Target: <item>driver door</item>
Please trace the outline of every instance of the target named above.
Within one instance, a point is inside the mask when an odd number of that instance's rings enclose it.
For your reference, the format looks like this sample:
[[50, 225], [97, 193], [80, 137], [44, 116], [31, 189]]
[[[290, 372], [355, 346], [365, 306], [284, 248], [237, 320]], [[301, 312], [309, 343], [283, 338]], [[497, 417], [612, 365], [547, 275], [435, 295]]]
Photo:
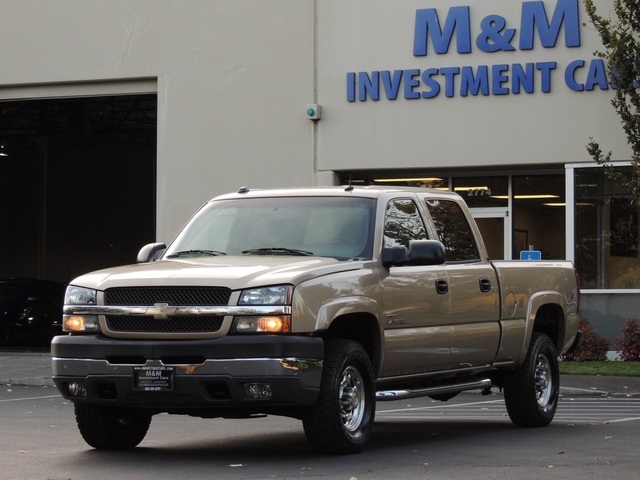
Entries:
[[[450, 322], [451, 310], [451, 298], [448, 290], [438, 289], [438, 285], [446, 284], [446, 273], [443, 266], [393, 266], [388, 269], [386, 277], [382, 279], [385, 320], [385, 355], [382, 376], [411, 375], [450, 368], [451, 328]], [[407, 246], [410, 240], [421, 240], [428, 239], [423, 220], [413, 199], [392, 199], [387, 205], [386, 210], [384, 232], [384, 247]]]

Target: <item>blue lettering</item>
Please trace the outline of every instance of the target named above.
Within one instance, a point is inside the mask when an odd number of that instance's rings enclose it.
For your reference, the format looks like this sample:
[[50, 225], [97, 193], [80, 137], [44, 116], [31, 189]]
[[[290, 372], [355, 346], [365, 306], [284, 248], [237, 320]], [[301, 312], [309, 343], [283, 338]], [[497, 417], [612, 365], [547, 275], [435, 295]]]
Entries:
[[358, 78], [359, 88], [359, 101], [367, 101], [367, 94], [375, 101], [379, 100], [379, 95], [380, 91], [379, 86], [379, 71], [373, 71], [370, 78], [367, 72], [359, 72]]
[[407, 99], [420, 99], [420, 93], [414, 90], [420, 85], [420, 80], [415, 78], [420, 76], [420, 70], [416, 69], [405, 70], [405, 74], [404, 97]]
[[429, 68], [423, 72], [422, 80], [425, 85], [430, 88], [430, 90], [422, 92], [422, 97], [428, 99], [433, 98], [439, 94], [440, 90], [440, 86], [437, 80], [433, 79], [433, 76], [439, 74], [438, 69], [434, 68]]
[[565, 83], [571, 90], [578, 91], [584, 91], [584, 84], [577, 83], [575, 80], [575, 71], [579, 68], [583, 68], [585, 63], [583, 60], [575, 60], [569, 64], [565, 70]]
[[508, 82], [509, 77], [503, 73], [509, 71], [509, 66], [505, 64], [499, 64], [492, 67], [492, 93], [495, 95], [504, 95], [509, 93], [509, 89], [503, 86], [504, 83]]
[[477, 67], [477, 72], [474, 76], [473, 68], [469, 66], [462, 67], [461, 74], [461, 87], [460, 92], [461, 96], [466, 96], [470, 93], [474, 96], [481, 92], [485, 96], [489, 95], [488, 67], [485, 65], [481, 65]]
[[431, 38], [434, 50], [436, 54], [443, 54], [447, 53], [455, 30], [456, 34], [457, 53], [471, 53], [471, 35], [469, 6], [450, 7], [445, 21], [444, 30], [442, 30], [436, 9], [420, 9], [416, 11], [413, 56], [427, 56], [427, 50], [428, 38]]
[[348, 72], [347, 75], [347, 101], [351, 102], [355, 102], [356, 98], [355, 92], [356, 90], [356, 76], [354, 72]]
[[585, 88], [587, 91], [591, 91], [597, 86], [602, 90], [608, 90], [609, 86], [607, 80], [605, 64], [603, 59], [593, 59], [590, 64], [585, 84]]
[[521, 64], [512, 64], [512, 77], [511, 88], [513, 94], [519, 94], [522, 88], [527, 93], [534, 93], [534, 63], [528, 63], [525, 65], [526, 71]]
[[541, 91], [544, 93], [549, 93], [551, 89], [551, 70], [554, 70], [556, 67], [556, 62], [539, 62], [535, 65], [537, 70], [541, 71], [542, 78], [541, 81]]
[[502, 17], [498, 15], [491, 15], [484, 18], [481, 23], [482, 34], [476, 38], [476, 45], [482, 50], [486, 52], [495, 52], [500, 50], [507, 51], [512, 51], [516, 49], [510, 43], [515, 34], [515, 29], [505, 29], [506, 25], [506, 20]]
[[460, 71], [460, 67], [448, 67], [446, 68], [441, 68], [439, 72], [445, 76], [445, 95], [448, 97], [454, 97], [454, 87], [455, 77]]
[[390, 71], [381, 71], [382, 81], [386, 97], [390, 100], [395, 100], [397, 99], [402, 79], [403, 71], [401, 70], [395, 70], [392, 77]]
[[537, 30], [542, 46], [546, 48], [555, 47], [561, 27], [564, 23], [565, 47], [580, 47], [580, 29], [578, 0], [558, 0], [550, 24], [542, 1], [523, 2], [520, 33], [520, 42], [519, 46], [521, 50], [533, 50], [534, 38], [534, 30]]
[[[522, 63], [437, 68], [359, 72], [348, 72], [346, 76], [347, 84], [347, 102], [374, 100], [380, 100], [381, 82], [384, 97], [389, 100], [397, 100], [402, 90], [403, 97], [408, 100], [436, 98], [443, 90], [446, 97], [450, 98], [458, 95], [462, 97], [484, 95], [502, 95], [526, 93], [531, 94], [536, 92], [549, 93], [552, 87], [552, 73], [557, 67], [557, 62], [539, 62], [535, 63]], [[564, 71], [565, 86], [574, 91], [591, 91], [595, 89], [606, 90], [616, 88], [607, 81], [609, 76], [604, 59], [595, 58], [590, 61], [576, 60], [570, 62]], [[584, 82], [579, 81], [584, 76]], [[536, 85], [539, 80], [540, 86]]]

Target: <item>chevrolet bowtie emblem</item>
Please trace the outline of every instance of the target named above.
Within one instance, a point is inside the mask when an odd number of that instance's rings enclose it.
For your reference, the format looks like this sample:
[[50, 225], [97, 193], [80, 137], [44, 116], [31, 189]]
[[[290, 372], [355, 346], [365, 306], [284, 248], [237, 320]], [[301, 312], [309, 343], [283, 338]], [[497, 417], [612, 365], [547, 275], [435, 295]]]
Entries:
[[154, 306], [147, 309], [146, 312], [147, 315], [153, 315], [154, 319], [161, 320], [166, 320], [169, 315], [174, 315], [177, 309], [176, 307], [171, 307], [166, 303], [155, 303]]

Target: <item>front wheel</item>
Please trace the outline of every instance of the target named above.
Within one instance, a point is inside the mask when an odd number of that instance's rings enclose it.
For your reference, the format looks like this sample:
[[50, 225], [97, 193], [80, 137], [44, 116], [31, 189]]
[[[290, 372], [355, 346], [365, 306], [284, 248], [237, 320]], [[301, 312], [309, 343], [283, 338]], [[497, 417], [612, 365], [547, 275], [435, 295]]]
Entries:
[[89, 445], [97, 449], [126, 449], [136, 447], [144, 438], [151, 423], [151, 415], [134, 409], [115, 407], [79, 404], [75, 404], [75, 413], [78, 427], [83, 438]]
[[368, 439], [375, 415], [375, 382], [370, 360], [361, 345], [351, 340], [329, 340], [326, 345], [321, 388], [316, 404], [307, 411], [303, 417], [304, 430], [308, 440], [315, 449], [324, 453], [345, 454], [361, 451]]
[[507, 374], [504, 387], [505, 402], [509, 416], [515, 425], [525, 427], [538, 427], [548, 425], [552, 420], [557, 409], [559, 390], [559, 369], [556, 351], [551, 339], [544, 333], [534, 333], [524, 363], [518, 368]]

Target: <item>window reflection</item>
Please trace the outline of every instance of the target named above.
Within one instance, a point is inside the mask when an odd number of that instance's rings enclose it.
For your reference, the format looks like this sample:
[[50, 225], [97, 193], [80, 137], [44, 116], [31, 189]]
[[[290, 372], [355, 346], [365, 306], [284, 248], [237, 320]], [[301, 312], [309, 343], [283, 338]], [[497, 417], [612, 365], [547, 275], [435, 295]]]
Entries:
[[[602, 169], [586, 168], [576, 170], [575, 185], [576, 204], [575, 209], [575, 252], [576, 266], [581, 277], [582, 288], [601, 289], [605, 288], [620, 289], [640, 289], [640, 266], [638, 262], [638, 208], [632, 205], [628, 189], [606, 175]], [[628, 171], [630, 167], [624, 167], [621, 171]]]
[[431, 215], [440, 240], [445, 245], [447, 262], [473, 261], [479, 259], [479, 256], [475, 241], [469, 224], [463, 212], [458, 205], [454, 202], [446, 200], [435, 199], [433, 200], [427, 200], [426, 204]]
[[385, 219], [384, 238], [386, 247], [403, 246], [408, 247], [409, 240], [423, 240], [428, 238], [426, 232], [423, 221], [414, 202], [408, 199], [399, 199], [388, 202]]

